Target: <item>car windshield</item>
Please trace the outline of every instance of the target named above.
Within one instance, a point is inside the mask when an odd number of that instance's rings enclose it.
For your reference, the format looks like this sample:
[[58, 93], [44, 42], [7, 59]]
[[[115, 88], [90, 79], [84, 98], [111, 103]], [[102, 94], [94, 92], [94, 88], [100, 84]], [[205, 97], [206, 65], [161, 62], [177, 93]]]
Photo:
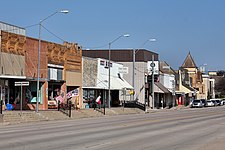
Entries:
[[200, 102], [200, 100], [195, 100], [192, 102]]

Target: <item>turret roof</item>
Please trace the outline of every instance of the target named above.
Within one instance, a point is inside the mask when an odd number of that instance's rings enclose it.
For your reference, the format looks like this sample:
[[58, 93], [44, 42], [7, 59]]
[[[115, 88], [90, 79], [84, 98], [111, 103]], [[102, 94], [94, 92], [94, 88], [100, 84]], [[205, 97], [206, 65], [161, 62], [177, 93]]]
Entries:
[[189, 52], [184, 62], [181, 67], [184, 68], [197, 68], [196, 64], [195, 64], [194, 60], [191, 55], [190, 52]]

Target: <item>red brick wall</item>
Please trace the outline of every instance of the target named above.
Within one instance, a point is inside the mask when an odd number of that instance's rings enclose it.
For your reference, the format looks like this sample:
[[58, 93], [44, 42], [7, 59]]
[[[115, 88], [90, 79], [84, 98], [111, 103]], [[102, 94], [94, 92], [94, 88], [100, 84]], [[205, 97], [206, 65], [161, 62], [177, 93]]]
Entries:
[[[26, 52], [25, 54], [26, 75], [27, 77], [36, 78], [37, 78], [37, 74], [38, 56], [38, 39], [35, 39], [27, 37], [26, 42], [25, 48]], [[47, 43], [45, 42], [41, 42], [40, 65], [40, 78], [47, 78], [48, 73], [47, 64], [48, 64], [47, 57]]]

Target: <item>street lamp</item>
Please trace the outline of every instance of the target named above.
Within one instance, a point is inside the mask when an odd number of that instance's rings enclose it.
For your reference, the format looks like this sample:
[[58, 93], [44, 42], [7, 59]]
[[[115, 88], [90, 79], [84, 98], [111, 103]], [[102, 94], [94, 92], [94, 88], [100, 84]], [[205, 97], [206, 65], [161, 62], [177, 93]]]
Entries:
[[207, 64], [205, 63], [201, 65], [200, 64], [199, 70], [204, 74], [206, 74], [207, 73], [206, 68]]
[[109, 91], [108, 96], [108, 106], [110, 109], [110, 103], [111, 99], [110, 92], [110, 69], [111, 65], [110, 67], [111, 59], [111, 44], [123, 37], [128, 37], [131, 35], [127, 34], [122, 34], [124, 35], [121, 35], [115, 39], [113, 41], [109, 42], [109, 46], [108, 59], [108, 66], [109, 70], [108, 75], [109, 73], [108, 79], [109, 83], [108, 84], [108, 93]]
[[154, 60], [154, 54], [152, 54], [152, 63], [150, 65], [152, 68], [152, 86], [151, 84], [152, 89], [151, 94], [152, 92], [152, 109], [154, 109], [154, 69], [155, 65]]
[[60, 10], [62, 11], [57, 11], [53, 13], [45, 18], [39, 21], [39, 33], [38, 48], [38, 62], [37, 77], [37, 91], [36, 106], [36, 113], [38, 113], [39, 97], [39, 92], [40, 76], [40, 57], [41, 41], [41, 32], [42, 22], [44, 22], [44, 21], [58, 13], [62, 13], [66, 14], [70, 11], [66, 10]]
[[[138, 49], [134, 49], [133, 52], [133, 69], [132, 82], [134, 90], [135, 92], [135, 68], [136, 56], [137, 52], [141, 49], [140, 48]], [[154, 42], [157, 40], [154, 38], [149, 38], [151, 39], [147, 39], [140, 47], [144, 46], [147, 42]], [[145, 100], [145, 112], [147, 112], [147, 110], [146, 107], [147, 109], [146, 104], [146, 98]], [[133, 100], [135, 100], [134, 94], [133, 96]]]

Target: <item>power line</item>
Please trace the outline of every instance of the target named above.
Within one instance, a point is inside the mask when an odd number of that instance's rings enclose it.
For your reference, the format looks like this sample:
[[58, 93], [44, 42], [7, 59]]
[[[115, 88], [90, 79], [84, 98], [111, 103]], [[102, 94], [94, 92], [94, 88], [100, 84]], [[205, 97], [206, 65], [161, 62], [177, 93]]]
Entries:
[[[34, 25], [30, 25], [25, 27], [19, 27], [8, 30], [1, 29], [1, 30], [9, 32], [7, 31], [14, 31], [18, 30], [25, 29], [35, 26], [39, 25], [37, 24], [32, 24]], [[15, 27], [13, 25], [10, 26]]]
[[140, 70], [136, 68], [134, 69], [141, 73], [147, 73], [144, 71]]
[[42, 26], [44, 29], [55, 37], [62, 41], [62, 42], [67, 41], [63, 39], [58, 36], [52, 32], [42, 25]]
[[39, 23], [35, 24], [24, 27], [25, 29], [35, 26], [40, 25], [38, 24]]
[[[16, 28], [8, 30], [2, 30], [7, 32], [10, 31], [8, 32], [13, 31], [24, 29], [27, 29], [32, 27], [37, 26], [40, 24], [38, 23], [31, 25], [19, 28]], [[61, 38], [54, 33], [52, 32], [44, 26], [42, 25], [43, 28], [52, 35], [60, 40], [64, 42], [65, 40]]]

